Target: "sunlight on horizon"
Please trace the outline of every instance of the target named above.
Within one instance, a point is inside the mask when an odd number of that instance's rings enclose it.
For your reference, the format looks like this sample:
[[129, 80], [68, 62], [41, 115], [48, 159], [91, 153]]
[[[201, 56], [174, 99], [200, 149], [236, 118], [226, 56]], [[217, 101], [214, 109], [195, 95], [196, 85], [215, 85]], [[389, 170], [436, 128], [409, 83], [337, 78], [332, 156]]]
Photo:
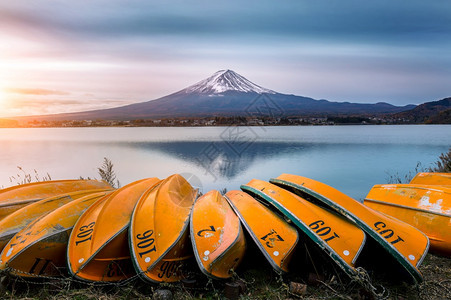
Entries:
[[6, 92], [5, 91], [4, 87], [1, 84], [0, 87], [0, 110], [1, 112], [0, 117], [2, 117], [5, 112], [6, 104], [8, 100], [8, 97]]
[[0, 60], [0, 118], [5, 117], [3, 116], [7, 115], [6, 110], [6, 105], [8, 97], [6, 90], [7, 81], [6, 78], [6, 71], [2, 66], [4, 62], [1, 57]]

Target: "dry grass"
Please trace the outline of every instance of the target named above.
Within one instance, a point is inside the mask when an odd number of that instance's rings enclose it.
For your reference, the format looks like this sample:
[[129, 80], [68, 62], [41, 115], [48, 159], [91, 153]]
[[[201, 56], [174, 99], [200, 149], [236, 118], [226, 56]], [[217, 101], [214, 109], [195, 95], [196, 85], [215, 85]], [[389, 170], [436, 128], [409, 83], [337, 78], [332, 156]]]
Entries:
[[49, 181], [52, 180], [52, 179], [49, 173], [47, 173], [43, 176], [39, 175], [38, 171], [34, 169], [32, 173], [25, 171], [22, 167], [18, 166], [17, 167], [19, 171], [16, 175], [14, 175], [9, 177], [10, 183], [13, 184], [19, 185], [26, 184], [33, 182]]
[[97, 168], [99, 176], [100, 174], [101, 179], [105, 181], [113, 187], [116, 188], [120, 188], [120, 183], [118, 179], [117, 181], [116, 175], [114, 169], [113, 170], [114, 165], [111, 160], [105, 157], [104, 158], [103, 164], [98, 168]]
[[[149, 299], [157, 289], [167, 289], [171, 291], [175, 299], [224, 299], [224, 282], [214, 281], [208, 281], [199, 273], [197, 277], [197, 284], [195, 288], [187, 288], [180, 284], [173, 284], [153, 285], [137, 280], [129, 283], [125, 286], [107, 286], [83, 285], [67, 281], [62, 282], [56, 281], [50, 282], [28, 283], [18, 279], [10, 280], [9, 284], [0, 293], [0, 299], [47, 299], [62, 300], [75, 299], [79, 300], [98, 299], [106, 300], [113, 299]], [[306, 294], [302, 296], [292, 294], [289, 290], [289, 281], [308, 282], [301, 274], [291, 274], [281, 277], [273, 272], [266, 266], [257, 266], [253, 268], [240, 270], [234, 280], [240, 280], [246, 288], [245, 292], [241, 294], [240, 299], [377, 299], [357, 283], [341, 279], [335, 275], [331, 275], [316, 283], [308, 285]], [[434, 300], [449, 299], [451, 294], [451, 259], [428, 254], [421, 268], [425, 281], [418, 286], [414, 286], [402, 283], [373, 282], [376, 286], [382, 284], [385, 290], [386, 299], [426, 299]], [[379, 286], [379, 291], [383, 289]]]

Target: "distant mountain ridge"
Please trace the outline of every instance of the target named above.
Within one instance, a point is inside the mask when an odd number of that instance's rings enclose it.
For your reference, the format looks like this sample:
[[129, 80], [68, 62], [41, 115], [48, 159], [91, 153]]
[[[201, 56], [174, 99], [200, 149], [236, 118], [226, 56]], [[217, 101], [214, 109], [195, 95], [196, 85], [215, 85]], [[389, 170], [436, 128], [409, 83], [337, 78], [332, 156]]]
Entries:
[[368, 104], [343, 102], [333, 102], [326, 100], [317, 100], [307, 97], [279, 93], [260, 86], [231, 70], [221, 70], [206, 79], [170, 95], [158, 99], [115, 108], [81, 112], [27, 117], [22, 118], [53, 121], [60, 120], [94, 120], [98, 119], [111, 120], [125, 120], [171, 118], [229, 116], [244, 116], [268, 114], [269, 117], [302, 116], [345, 115], [379, 114], [396, 113], [412, 109], [414, 105], [400, 107], [385, 103]]
[[451, 124], [451, 97], [449, 97], [441, 100], [429, 102], [424, 103], [420, 105], [411, 110], [395, 114], [395, 117], [405, 119], [410, 121], [408, 122], [417, 123], [444, 124]]

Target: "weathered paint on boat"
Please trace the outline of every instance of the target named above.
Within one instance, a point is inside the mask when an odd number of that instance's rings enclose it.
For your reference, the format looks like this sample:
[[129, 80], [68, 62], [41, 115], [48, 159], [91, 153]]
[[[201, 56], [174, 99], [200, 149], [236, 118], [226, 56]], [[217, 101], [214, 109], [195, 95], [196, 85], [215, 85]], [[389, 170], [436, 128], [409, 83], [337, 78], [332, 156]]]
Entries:
[[105, 191], [105, 189], [99, 189], [95, 190], [85, 190], [63, 194], [57, 196], [46, 198], [28, 205], [12, 213], [1, 220], [0, 221], [0, 252], [4, 247], [14, 235], [25, 227], [30, 223], [41, 216], [46, 214], [72, 201], [83, 197], [90, 194]]
[[0, 190], [0, 220], [6, 216], [23, 207], [37, 201], [62, 194], [83, 190], [105, 189], [109, 189], [113, 188], [104, 181], [90, 180], [61, 180], [57, 181], [48, 181], [25, 184], [7, 188]]
[[194, 202], [197, 196], [197, 191], [181, 176], [176, 174], [164, 179], [158, 187], [145, 193], [138, 202], [132, 214], [129, 236], [130, 250], [134, 266], [139, 275], [144, 279], [151, 282], [174, 282], [184, 278], [181, 270], [184, 262], [192, 255], [192, 250], [189, 244], [188, 233], [189, 216]]
[[433, 172], [429, 173], [425, 172], [421, 172], [416, 175], [410, 182], [410, 184], [414, 184], [433, 185], [446, 185], [451, 186], [451, 173], [443, 173]]
[[16, 234], [5, 247], [0, 256], [0, 269], [9, 269], [11, 274], [25, 277], [44, 276], [60, 276], [66, 274], [66, 257], [67, 245], [70, 233], [75, 223], [83, 212], [96, 201], [108, 195], [112, 191], [104, 191], [90, 194], [72, 201], [37, 219]]
[[135, 274], [130, 259], [130, 252], [128, 248], [127, 233], [133, 208], [138, 200], [144, 192], [155, 187], [161, 181], [157, 178], [148, 178], [131, 183], [117, 190], [107, 197], [97, 202], [84, 212], [75, 225], [70, 235], [67, 252], [68, 269], [71, 274], [77, 278], [92, 281], [119, 281], [130, 277]]
[[261, 180], [252, 180], [247, 184], [241, 186], [241, 189], [253, 195], [260, 197], [274, 206], [279, 210], [320, 247], [324, 251], [329, 255], [332, 259], [345, 273], [351, 277], [357, 276], [357, 271], [355, 267], [355, 262], [365, 243], [366, 236], [362, 230], [346, 219], [311, 203], [306, 200], [275, 185]]
[[368, 207], [337, 190], [325, 184], [302, 176], [286, 174], [283, 174], [278, 177], [270, 180], [270, 182], [291, 190], [302, 195], [306, 195], [313, 198], [353, 221], [393, 256], [411, 276], [414, 281], [418, 282], [422, 282], [422, 276], [418, 268], [427, 252], [429, 245], [429, 240], [425, 235], [413, 227], [405, 223], [380, 213]]
[[415, 227], [427, 235], [430, 241], [430, 251], [449, 256], [451, 255], [451, 189], [438, 186], [430, 186], [407, 184], [398, 184], [394, 185], [375, 185], [365, 198], [364, 204], [374, 209], [403, 221]]
[[251, 196], [241, 191], [234, 190], [228, 192], [225, 196], [239, 217], [243, 225], [247, 230], [249, 234], [262, 252], [275, 271], [279, 273], [288, 272], [288, 266], [293, 253], [299, 238], [297, 230], [280, 217], [275, 213], [257, 201]]
[[226, 199], [216, 190], [212, 190], [196, 200], [190, 218], [190, 234], [194, 252], [199, 267], [204, 274], [215, 279], [223, 279], [231, 277], [243, 258], [246, 248], [246, 243], [239, 219]]

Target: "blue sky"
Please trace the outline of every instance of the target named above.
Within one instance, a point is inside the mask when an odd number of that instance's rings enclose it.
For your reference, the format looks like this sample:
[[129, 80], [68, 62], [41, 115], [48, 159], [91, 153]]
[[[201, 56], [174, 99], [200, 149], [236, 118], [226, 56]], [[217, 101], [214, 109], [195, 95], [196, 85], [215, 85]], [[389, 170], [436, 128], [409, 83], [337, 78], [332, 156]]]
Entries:
[[221, 69], [231, 69], [260, 85], [279, 92], [335, 101], [368, 102], [388, 102], [396, 105], [415, 104], [451, 96], [451, 2], [442, 0], [432, 1], [357, 1], [353, 0], [327, 1], [288, 0], [282, 1], [90, 1], [30, 1], [18, 0], [0, 3], [0, 115], [5, 116], [77, 111], [118, 106], [155, 99], [174, 92], [203, 79]]

